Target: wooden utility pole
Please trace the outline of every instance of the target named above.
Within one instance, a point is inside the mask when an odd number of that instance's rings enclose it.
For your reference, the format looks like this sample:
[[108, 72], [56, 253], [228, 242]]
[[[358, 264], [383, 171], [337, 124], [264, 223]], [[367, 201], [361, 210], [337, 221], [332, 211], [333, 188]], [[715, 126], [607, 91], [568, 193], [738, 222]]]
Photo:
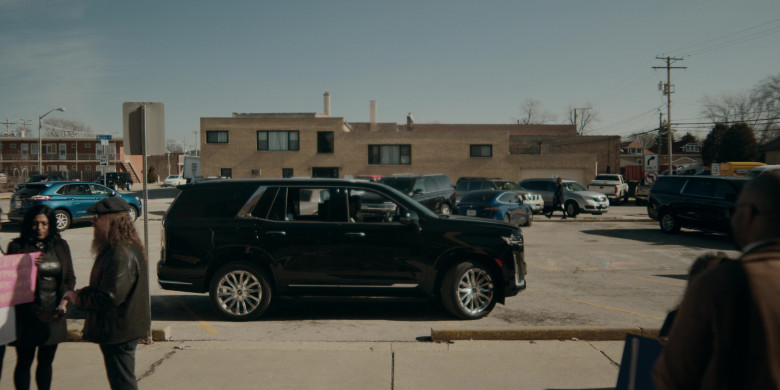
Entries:
[[660, 57], [658, 56], [655, 58], [666, 61], [666, 66], [654, 66], [653, 69], [667, 69], [667, 83], [664, 85], [662, 81], [659, 85], [659, 87], [667, 97], [667, 133], [668, 153], [669, 159], [668, 163], [669, 167], [669, 174], [673, 176], [672, 161], [672, 143], [671, 114], [671, 95], [674, 91], [671, 82], [671, 69], [687, 69], [687, 67], [673, 67], [670, 65], [674, 62], [683, 60], [683, 58], [665, 57]]

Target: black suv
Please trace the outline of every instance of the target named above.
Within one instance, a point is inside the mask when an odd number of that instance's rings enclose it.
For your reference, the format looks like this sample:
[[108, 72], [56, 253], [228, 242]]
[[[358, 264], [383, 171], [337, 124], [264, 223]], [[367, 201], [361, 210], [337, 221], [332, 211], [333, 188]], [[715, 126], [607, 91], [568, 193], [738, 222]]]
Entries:
[[735, 204], [736, 197], [744, 185], [750, 179], [739, 177], [700, 176], [668, 176], [660, 176], [650, 190], [647, 209], [649, 216], [653, 219], [659, 221], [660, 227], [664, 233], [671, 234], [678, 233], [681, 227], [714, 232], [729, 233], [731, 210]]
[[277, 296], [324, 297], [350, 296], [439, 298], [448, 311], [463, 319], [476, 319], [488, 315], [495, 305], [526, 288], [523, 235], [518, 227], [501, 222], [437, 215], [391, 187], [371, 182], [333, 179], [296, 179], [250, 180], [213, 181], [180, 186], [181, 192], [164, 216], [161, 257], [157, 267], [158, 282], [163, 289], [202, 293], [208, 292], [217, 311], [229, 320], [250, 320], [262, 315]]
[[[132, 177], [129, 172], [107, 172], [105, 178], [106, 180], [105, 185], [115, 190], [118, 188], [124, 189], [130, 192], [133, 182]], [[95, 181], [104, 185], [104, 176], [102, 175]]]
[[515, 191], [521, 188], [514, 182], [497, 178], [473, 177], [462, 177], [459, 178], [455, 187], [457, 202], [460, 202], [463, 196], [472, 191], [481, 190], [510, 190]]
[[448, 176], [440, 174], [426, 174], [424, 175], [396, 175], [380, 178], [378, 182], [387, 185], [405, 194], [434, 212], [444, 215], [451, 215], [453, 207], [456, 203], [456, 192]]

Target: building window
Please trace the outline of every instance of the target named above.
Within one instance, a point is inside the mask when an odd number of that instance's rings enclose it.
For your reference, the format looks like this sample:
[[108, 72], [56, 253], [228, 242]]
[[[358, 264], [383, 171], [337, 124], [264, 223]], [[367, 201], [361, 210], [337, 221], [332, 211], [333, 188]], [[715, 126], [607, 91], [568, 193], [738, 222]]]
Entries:
[[72, 149], [77, 149], [77, 143], [72, 143], [71, 146]]
[[685, 145], [684, 150], [686, 152], [691, 152], [696, 153], [701, 151], [701, 146], [696, 144], [688, 144], [690, 145]]
[[369, 160], [369, 164], [390, 165], [411, 165], [411, 145], [369, 145], [368, 148]]
[[257, 150], [264, 151], [299, 151], [299, 131], [257, 131]]
[[90, 143], [85, 143], [84, 146], [85, 149], [91, 149], [92, 144]]
[[78, 169], [79, 168], [75, 165], [73, 165], [72, 167], [71, 165], [71, 170], [73, 171], [77, 171]]
[[45, 146], [46, 148], [46, 152], [44, 153], [51, 154], [55, 154], [56, 152], [55, 147], [56, 149], [56, 144], [46, 144]]
[[470, 157], [492, 157], [492, 145], [470, 145]]
[[640, 148], [628, 148], [628, 153], [626, 154], [642, 154], [642, 149]]
[[285, 178], [289, 178], [293, 177], [293, 168], [282, 168], [282, 177]]
[[[85, 167], [85, 171], [89, 171], [92, 170], [91, 167], [91, 165], [86, 165]], [[97, 165], [96, 168], [97, 171], [99, 169]]]
[[228, 131], [224, 130], [225, 131], [206, 131], [206, 143], [228, 143]]
[[230, 168], [221, 168], [220, 171], [220, 176], [226, 178], [232, 178], [232, 169]]
[[317, 132], [317, 153], [334, 153], [334, 132]]
[[17, 145], [14, 143], [10, 143], [9, 146], [10, 144], [10, 149], [16, 149]]

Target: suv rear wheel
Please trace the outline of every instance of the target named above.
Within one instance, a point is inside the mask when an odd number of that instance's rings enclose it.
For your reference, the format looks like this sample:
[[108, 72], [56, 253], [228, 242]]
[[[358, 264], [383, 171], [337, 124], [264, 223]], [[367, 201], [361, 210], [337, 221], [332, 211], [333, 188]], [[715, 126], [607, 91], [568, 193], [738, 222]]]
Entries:
[[244, 262], [236, 262], [224, 266], [218, 270], [211, 282], [210, 289], [210, 296], [215, 307], [221, 316], [227, 319], [235, 321], [244, 321], [256, 319], [266, 312], [271, 302], [272, 294], [269, 279], [264, 272], [252, 264]]
[[55, 210], [54, 212], [56, 227], [58, 231], [63, 231], [67, 229], [71, 223], [71, 218], [68, 212], [64, 210]]
[[489, 271], [481, 265], [467, 261], [458, 264], [447, 271], [442, 282], [441, 291], [442, 302], [447, 310], [457, 317], [469, 320], [483, 318], [491, 312], [496, 303], [495, 288]]

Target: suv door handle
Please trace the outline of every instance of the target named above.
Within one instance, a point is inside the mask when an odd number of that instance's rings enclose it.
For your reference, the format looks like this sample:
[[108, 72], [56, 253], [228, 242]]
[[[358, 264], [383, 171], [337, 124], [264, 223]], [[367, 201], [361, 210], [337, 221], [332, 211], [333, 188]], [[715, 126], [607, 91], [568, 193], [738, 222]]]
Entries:
[[347, 232], [349, 233], [345, 233], [345, 237], [350, 238], [365, 238], [366, 234], [363, 232]]
[[286, 236], [286, 232], [284, 231], [269, 231], [265, 233], [264, 234], [264, 235], [269, 236], [278, 237], [282, 237]]

